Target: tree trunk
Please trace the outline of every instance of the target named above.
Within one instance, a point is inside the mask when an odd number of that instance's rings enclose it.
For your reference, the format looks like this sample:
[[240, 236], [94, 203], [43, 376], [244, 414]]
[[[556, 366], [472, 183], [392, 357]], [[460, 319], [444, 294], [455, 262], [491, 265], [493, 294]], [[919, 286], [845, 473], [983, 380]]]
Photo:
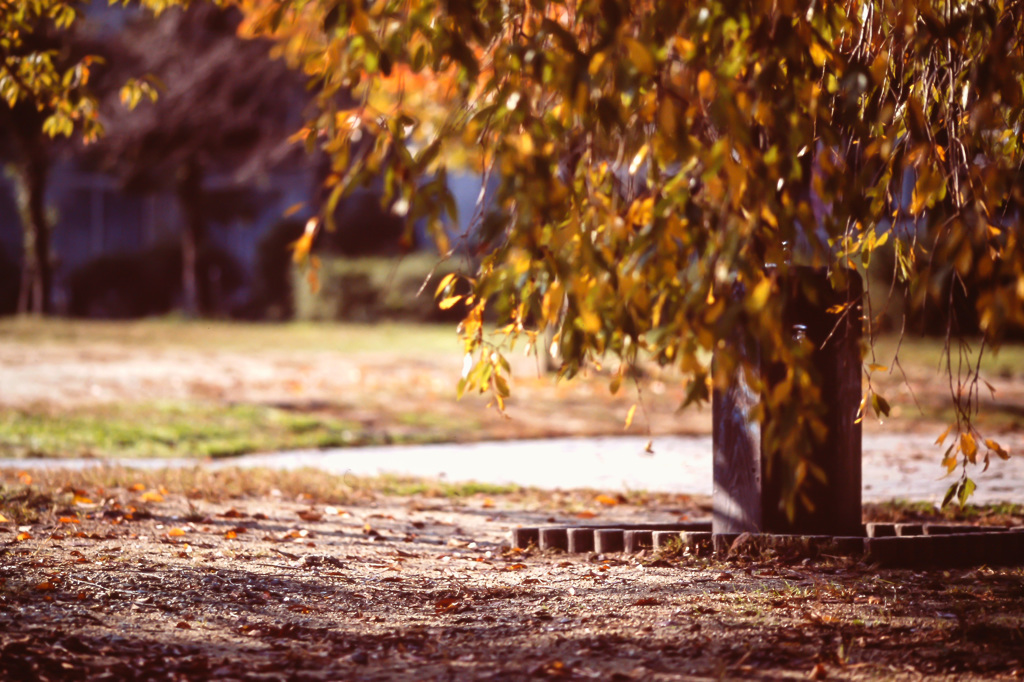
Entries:
[[50, 250], [50, 227], [46, 214], [45, 197], [49, 167], [45, 152], [38, 144], [27, 150], [25, 165], [22, 170], [22, 190], [25, 194], [23, 227], [26, 231], [24, 242], [24, 258], [18, 312], [46, 315], [52, 313], [52, 262]]
[[189, 161], [179, 169], [176, 192], [184, 220], [182, 235], [182, 311], [186, 316], [193, 317], [207, 314], [208, 301], [204, 291], [198, 265], [200, 251], [205, 244], [206, 234], [206, 227], [202, 211], [202, 172], [197, 163]]

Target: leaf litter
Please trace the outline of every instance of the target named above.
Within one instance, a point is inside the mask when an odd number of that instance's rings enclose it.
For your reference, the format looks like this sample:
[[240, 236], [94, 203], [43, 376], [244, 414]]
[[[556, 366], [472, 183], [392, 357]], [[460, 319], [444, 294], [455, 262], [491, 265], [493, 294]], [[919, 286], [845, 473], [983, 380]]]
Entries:
[[793, 564], [769, 557], [737, 557], [726, 561], [690, 556], [676, 547], [635, 555], [575, 555], [508, 548], [506, 535], [513, 526], [578, 522], [579, 510], [598, 501], [602, 523], [662, 522], [703, 515], [704, 500], [645, 500], [594, 492], [442, 498], [377, 496], [328, 509], [312, 500], [260, 495], [199, 502], [162, 490], [158, 501], [127, 489], [88, 492], [94, 508], [76, 510], [73, 524], [50, 496], [30, 524], [0, 524], [0, 680], [211, 679], [293, 680], [572, 679], [665, 680], [740, 678], [775, 679], [1019, 679], [1024, 674], [1024, 573], [1019, 568], [916, 572], [880, 570], [844, 561]]

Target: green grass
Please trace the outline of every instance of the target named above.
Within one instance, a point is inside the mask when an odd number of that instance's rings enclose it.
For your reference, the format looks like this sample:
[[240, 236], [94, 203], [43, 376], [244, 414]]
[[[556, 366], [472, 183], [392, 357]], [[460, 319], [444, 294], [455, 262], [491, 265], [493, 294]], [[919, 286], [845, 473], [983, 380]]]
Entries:
[[314, 448], [366, 444], [375, 441], [359, 423], [315, 414], [304, 414], [256, 405], [223, 406], [185, 403], [157, 403], [153, 404], [121, 404], [49, 414], [24, 411], [0, 412], [0, 457], [40, 456], [45, 457], [89, 456], [127, 457], [221, 457], [286, 448]]
[[123, 403], [56, 411], [32, 409], [0, 409], [0, 458], [48, 457], [53, 458], [79, 457], [220, 458], [259, 452], [372, 445], [446, 442], [464, 440], [476, 423], [457, 415], [399, 412], [391, 417], [391, 428], [374, 427], [332, 415], [330, 409], [314, 412], [301, 412], [253, 404], [224, 405], [200, 403], [175, 402], [171, 403]]
[[[900, 345], [898, 336], [888, 335], [879, 338], [875, 344], [875, 356], [880, 364], [890, 366], [895, 350], [899, 347], [900, 362], [907, 371], [916, 370], [933, 372], [946, 370], [945, 340], [937, 338], [905, 337]], [[982, 371], [984, 375], [1011, 377], [1020, 375], [1024, 369], [1024, 344], [1007, 344], [994, 353], [991, 348], [986, 348], [982, 361]], [[980, 339], [967, 339], [968, 349], [964, 359], [972, 366], [980, 349]], [[959, 349], [954, 341], [952, 348], [952, 369], [956, 372], [960, 358]]]
[[373, 324], [299, 323], [269, 324], [205, 320], [187, 320], [171, 316], [127, 322], [44, 319], [25, 317], [0, 318], [0, 343], [33, 344], [142, 346], [152, 348], [174, 348], [246, 352], [279, 351], [283, 352], [330, 351], [345, 353], [388, 352], [403, 354], [461, 354], [454, 325], [431, 325], [391, 322]]

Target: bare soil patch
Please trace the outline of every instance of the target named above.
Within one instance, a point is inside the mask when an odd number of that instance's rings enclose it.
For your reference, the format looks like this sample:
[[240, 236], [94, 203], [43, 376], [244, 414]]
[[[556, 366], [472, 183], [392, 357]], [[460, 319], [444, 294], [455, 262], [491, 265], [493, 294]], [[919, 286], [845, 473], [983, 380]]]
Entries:
[[[362, 680], [593, 679], [608, 680], [768, 679], [1019, 679], [1024, 673], [1024, 572], [1020, 569], [978, 569], [938, 572], [882, 571], [842, 560], [798, 564], [783, 557], [712, 559], [678, 554], [572, 555], [509, 550], [507, 534], [514, 526], [587, 521], [667, 522], [707, 515], [707, 500], [668, 496], [627, 498], [590, 492], [479, 494], [456, 498], [422, 494], [398, 497], [355, 488], [316, 497], [286, 489], [223, 495], [212, 489], [172, 493], [150, 482], [100, 489], [71, 482], [59, 488], [8, 482], [0, 534], [0, 678], [7, 680], [213, 679], [238, 680]], [[1002, 513], [992, 520], [1021, 524], [1021, 516]]]

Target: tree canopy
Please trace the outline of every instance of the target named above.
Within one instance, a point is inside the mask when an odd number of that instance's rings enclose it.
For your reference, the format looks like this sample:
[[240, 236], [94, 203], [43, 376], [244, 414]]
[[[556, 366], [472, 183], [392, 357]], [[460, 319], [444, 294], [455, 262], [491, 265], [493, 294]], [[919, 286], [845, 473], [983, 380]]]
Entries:
[[[332, 154], [331, 194], [322, 211], [328, 218], [340, 197], [382, 175], [389, 209], [411, 221], [425, 218], [446, 250], [443, 222], [456, 211], [445, 180], [452, 167], [468, 167], [485, 176], [485, 188], [475, 216], [481, 258], [461, 329], [470, 359], [460, 389], [492, 390], [499, 406], [508, 394], [506, 348], [518, 340], [536, 346], [543, 330], [554, 325], [565, 377], [609, 356], [622, 360], [610, 386], [617, 391], [629, 365], [644, 355], [678, 367], [689, 380], [687, 403], [707, 401], [713, 382], [709, 354], [739, 331], [757, 340], [766, 356], [787, 368], [769, 399], [796, 406], [778, 444], [794, 472], [823, 427], [813, 407], [822, 401], [809, 360], [811, 347], [782, 325], [783, 281], [792, 265], [824, 266], [837, 286], [886, 250], [892, 254], [895, 287], [905, 289], [914, 305], [947, 305], [957, 289], [975, 291], [982, 349], [997, 349], [1010, 328], [1024, 324], [1024, 251], [1020, 236], [1024, 94], [1024, 1], [965, 3], [948, 0], [755, 0], [690, 3], [654, 0], [234, 0], [244, 13], [243, 35], [273, 38], [281, 55], [307, 75], [320, 107], [297, 137]], [[951, 344], [947, 366], [956, 416], [944, 463], [951, 470], [1007, 453], [976, 430], [981, 351], [969, 367], [957, 362], [962, 339]], [[871, 374], [899, 361], [874, 358], [865, 345], [867, 389], [861, 411], [888, 412], [888, 403], [872, 389]], [[486, 311], [503, 318], [497, 340], [484, 331]], [[454, 303], [456, 282], [447, 279], [439, 292], [442, 306]], [[873, 334], [872, 317], [884, 301], [865, 301], [866, 329]], [[949, 491], [965, 497], [972, 487], [965, 472]], [[146, 2], [159, 10], [174, 0]]]
[[[469, 165], [496, 184], [475, 216], [485, 248], [461, 332], [472, 359], [460, 387], [494, 391], [499, 406], [508, 392], [503, 348], [519, 339], [534, 345], [542, 329], [555, 324], [566, 377], [610, 354], [623, 360], [610, 388], [617, 391], [627, 366], [643, 354], [677, 365], [689, 379], [688, 403], [706, 401], [714, 381], [709, 369], [710, 352], [741, 329], [788, 370], [770, 399], [799, 406], [778, 444], [796, 470], [809, 445], [822, 436], [814, 405], [821, 402], [808, 360], [810, 347], [782, 326], [780, 284], [792, 264], [825, 266], [837, 285], [885, 248], [894, 255], [895, 282], [916, 306], [947, 305], [956, 288], [976, 291], [982, 349], [997, 349], [1009, 328], [1024, 323], [1024, 256], [1018, 227], [1022, 201], [1022, 113], [1024, 109], [1024, 3], [1012, 1], [965, 3], [939, 0], [823, 2], [771, 1], [682, 3], [651, 0], [355, 1], [238, 0], [247, 14], [245, 32], [276, 38], [284, 55], [307, 73], [317, 89], [321, 114], [303, 130], [306, 141], [333, 153], [335, 197], [382, 173], [392, 211], [437, 225], [453, 209], [443, 180], [453, 164]], [[951, 470], [1007, 453], [978, 432], [972, 419], [978, 408], [979, 364], [957, 366], [960, 340], [950, 348], [948, 366], [957, 418], [943, 463]], [[874, 393], [870, 377], [888, 361], [870, 357], [863, 411], [889, 412], [886, 399]], [[497, 309], [506, 324], [497, 342], [483, 330], [484, 312]], [[872, 316], [885, 301], [865, 301], [866, 327], [872, 333]], [[965, 473], [950, 491], [966, 497], [972, 486]], [[355, 107], [338, 107], [340, 91], [355, 95]], [[439, 293], [444, 306], [454, 298], [449, 280]]]

